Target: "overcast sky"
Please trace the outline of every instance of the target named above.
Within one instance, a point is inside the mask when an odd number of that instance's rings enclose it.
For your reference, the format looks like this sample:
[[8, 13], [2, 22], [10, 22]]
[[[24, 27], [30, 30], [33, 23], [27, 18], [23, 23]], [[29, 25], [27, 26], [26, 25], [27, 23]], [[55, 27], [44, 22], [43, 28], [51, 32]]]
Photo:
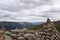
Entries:
[[60, 0], [0, 0], [0, 21], [10, 21], [14, 22], [12, 21], [23, 22], [42, 22], [46, 21], [46, 17], [47, 19], [48, 17], [52, 19], [52, 21], [60, 20]]

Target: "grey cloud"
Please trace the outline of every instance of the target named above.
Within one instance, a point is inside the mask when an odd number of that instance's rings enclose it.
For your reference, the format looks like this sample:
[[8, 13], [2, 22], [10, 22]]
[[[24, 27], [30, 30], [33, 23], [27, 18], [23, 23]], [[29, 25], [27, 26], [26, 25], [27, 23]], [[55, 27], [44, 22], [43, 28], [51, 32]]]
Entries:
[[45, 13], [60, 13], [60, 10], [55, 9], [57, 10], [53, 9], [50, 9], [52, 10], [45, 11]]
[[[21, 0], [21, 1], [17, 3], [17, 2], [10, 4], [6, 3], [8, 4], [4, 4], [0, 3], [0, 8], [1, 10], [5, 10], [13, 12], [19, 11], [23, 9], [28, 9], [38, 6], [51, 4], [52, 2], [52, 0], [39, 0], [39, 2], [37, 2], [34, 0], [35, 1], [31, 0]], [[21, 6], [20, 3], [24, 3], [24, 7], [23, 4]], [[32, 2], [33, 6], [30, 5]]]
[[6, 5], [0, 4], [0, 10], [4, 10], [13, 11], [18, 11], [20, 9], [18, 5]]
[[43, 5], [47, 4], [45, 5], [52, 3], [52, 0], [39, 0], [37, 3], [36, 0], [21, 0], [21, 2], [23, 2], [27, 4], [33, 3], [33, 4], [37, 5], [38, 4]]
[[[0, 20], [6, 20], [7, 21], [7, 20], [12, 20], [13, 21], [13, 20], [16, 20], [16, 21], [28, 21], [28, 22], [31, 21], [32, 22], [32, 21], [42, 21], [45, 20], [47, 17], [51, 17], [54, 20], [57, 19], [58, 20], [59, 17], [58, 16], [60, 16], [59, 13], [57, 14], [57, 12], [60, 12], [59, 10], [52, 9], [52, 8], [50, 9], [50, 7], [53, 3], [52, 3], [52, 0], [40, 0], [37, 2], [35, 0], [21, 0], [20, 2], [17, 3], [15, 2], [15, 3], [11, 3], [11, 4], [2, 4], [0, 3]], [[20, 5], [20, 3], [23, 3]], [[48, 7], [45, 7], [47, 5]], [[54, 12], [56, 15], [54, 15]], [[30, 10], [32, 10], [30, 11]], [[31, 4], [31, 5], [30, 4]], [[41, 6], [41, 7], [40, 7]], [[35, 8], [34, 7], [35, 7]], [[26, 9], [26, 10], [25, 10]], [[28, 10], [27, 9], [28, 9]], [[50, 10], [49, 10], [50, 9]]]
[[28, 15], [30, 16], [41, 17], [43, 18], [52, 17], [51, 14], [46, 13], [42, 13], [42, 15]]

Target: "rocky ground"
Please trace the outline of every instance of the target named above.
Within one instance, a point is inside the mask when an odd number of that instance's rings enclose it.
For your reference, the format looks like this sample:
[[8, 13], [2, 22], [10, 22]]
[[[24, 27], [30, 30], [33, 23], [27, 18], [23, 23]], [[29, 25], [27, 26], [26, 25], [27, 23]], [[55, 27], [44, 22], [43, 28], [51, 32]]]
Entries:
[[5, 29], [3, 27], [0, 31], [0, 40], [60, 40], [60, 34], [56, 28], [55, 27], [53, 23], [50, 22], [52, 21], [48, 18], [46, 23], [42, 26], [41, 30], [29, 30], [25, 28], [26, 29], [21, 30], [16, 28], [16, 29], [8, 31], [5, 31]]

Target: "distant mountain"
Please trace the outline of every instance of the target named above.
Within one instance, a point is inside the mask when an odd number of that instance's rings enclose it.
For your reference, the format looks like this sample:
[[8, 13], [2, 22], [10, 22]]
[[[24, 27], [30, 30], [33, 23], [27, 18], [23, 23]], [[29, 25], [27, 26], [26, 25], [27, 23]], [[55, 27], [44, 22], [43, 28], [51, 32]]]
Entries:
[[[38, 30], [39, 28], [39, 31], [42, 27], [44, 23], [41, 24], [29, 27], [27, 28], [33, 30]], [[55, 21], [51, 23], [54, 23], [55, 26], [60, 33], [60, 21]]]
[[32, 22], [33, 25], [38, 25], [43, 23], [45, 22]]
[[[7, 31], [8, 30], [15, 29], [16, 27], [21, 29], [26, 27], [27, 28], [33, 30], [41, 29], [43, 24], [45, 23], [41, 22], [31, 22], [33, 23], [26, 22], [0, 22], [0, 29], [3, 25], [4, 29], [5, 27]], [[53, 22], [56, 28], [60, 31], [60, 21], [55, 21]]]
[[8, 30], [15, 29], [16, 27], [21, 29], [25, 27], [29, 27], [33, 25], [32, 23], [24, 22], [0, 22], [0, 29], [3, 25], [4, 29], [5, 27], [7, 31]]

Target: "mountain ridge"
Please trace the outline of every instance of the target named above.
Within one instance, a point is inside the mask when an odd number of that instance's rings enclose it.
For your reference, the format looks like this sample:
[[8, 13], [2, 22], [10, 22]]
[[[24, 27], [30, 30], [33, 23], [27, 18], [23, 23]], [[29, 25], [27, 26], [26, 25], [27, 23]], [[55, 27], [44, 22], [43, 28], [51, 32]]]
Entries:
[[32, 23], [24, 22], [19, 23], [21, 22], [7, 22], [3, 21], [5, 22], [0, 22], [0, 28], [4, 27], [7, 31], [8, 30], [15, 29], [16, 27], [20, 29], [25, 28], [23, 27], [28, 27], [34, 25]]

